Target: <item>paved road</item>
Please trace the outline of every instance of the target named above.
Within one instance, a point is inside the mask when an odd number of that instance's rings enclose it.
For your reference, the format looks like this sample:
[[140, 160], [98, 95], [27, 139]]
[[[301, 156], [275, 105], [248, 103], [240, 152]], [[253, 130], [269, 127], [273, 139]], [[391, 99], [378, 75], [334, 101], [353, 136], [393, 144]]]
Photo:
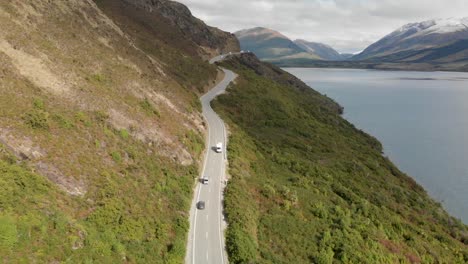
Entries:
[[[195, 191], [195, 195], [190, 214], [190, 229], [187, 247], [186, 264], [227, 264], [228, 262], [224, 239], [224, 230], [226, 225], [224, 221], [222, 212], [223, 208], [222, 202], [225, 184], [226, 162], [226, 132], [224, 123], [211, 107], [210, 102], [219, 94], [224, 92], [227, 87], [237, 76], [231, 71], [222, 68], [225, 74], [224, 79], [211, 90], [201, 98], [203, 110], [203, 114], [208, 126], [207, 150], [202, 175], [209, 179], [209, 183], [205, 185], [198, 183]], [[223, 153], [216, 153], [212, 148], [219, 142], [223, 143]], [[205, 201], [207, 207], [203, 210], [199, 210], [195, 208], [198, 201]], [[225, 56], [219, 56], [209, 61], [212, 63], [223, 59]]]
[[212, 64], [216, 62], [218, 62], [230, 56], [231, 56], [247, 53], [251, 53], [249, 52], [242, 51], [240, 52], [232, 52], [228, 54], [223, 54], [215, 57], [210, 60], [209, 63]]

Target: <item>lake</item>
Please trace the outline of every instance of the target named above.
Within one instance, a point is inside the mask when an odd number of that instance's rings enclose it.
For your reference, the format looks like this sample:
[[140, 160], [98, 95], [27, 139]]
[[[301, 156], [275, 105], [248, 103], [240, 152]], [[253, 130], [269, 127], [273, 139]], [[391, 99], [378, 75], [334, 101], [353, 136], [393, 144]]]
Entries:
[[344, 117], [358, 127], [379, 139], [383, 144], [385, 153], [396, 165], [423, 186], [434, 199], [442, 203], [449, 213], [468, 224], [468, 73], [442, 72], [418, 72], [339, 69], [321, 69], [287, 68], [286, 70], [299, 78], [318, 91], [331, 97], [345, 108]]

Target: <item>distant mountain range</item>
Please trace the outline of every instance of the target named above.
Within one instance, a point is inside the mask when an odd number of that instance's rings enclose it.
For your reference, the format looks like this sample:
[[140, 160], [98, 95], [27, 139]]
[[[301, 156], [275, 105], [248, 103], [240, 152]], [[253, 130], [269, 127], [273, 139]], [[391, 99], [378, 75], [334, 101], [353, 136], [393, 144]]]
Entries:
[[351, 55], [342, 55], [328, 45], [304, 40], [297, 40], [293, 41], [281, 33], [271, 29], [260, 27], [242, 30], [234, 33], [240, 41], [241, 48], [244, 50], [248, 50], [256, 54], [260, 59], [276, 63], [285, 63], [300, 60], [312, 61], [331, 60], [335, 61], [347, 59]]
[[255, 53], [260, 59], [271, 62], [283, 67], [333, 67], [356, 68], [429, 70], [445, 70], [468, 71], [468, 17], [462, 18], [436, 19], [415, 23], [409, 23], [392, 32], [368, 47], [358, 55], [348, 54], [341, 54], [328, 45], [302, 40], [293, 41], [276, 31], [264, 28], [256, 28], [240, 31], [235, 33], [240, 42], [242, 49], [249, 50]]

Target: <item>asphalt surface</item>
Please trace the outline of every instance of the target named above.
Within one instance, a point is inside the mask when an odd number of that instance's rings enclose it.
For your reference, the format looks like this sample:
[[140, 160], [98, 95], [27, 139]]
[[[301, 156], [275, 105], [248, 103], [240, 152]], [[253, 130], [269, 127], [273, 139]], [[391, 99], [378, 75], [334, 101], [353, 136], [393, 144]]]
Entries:
[[[214, 112], [209, 103], [218, 95], [224, 92], [227, 87], [236, 77], [235, 73], [226, 69], [222, 69], [225, 74], [225, 78], [211, 90], [200, 98], [202, 103], [203, 115], [207, 123], [208, 128], [207, 147], [203, 170], [201, 177], [209, 178], [208, 184], [203, 184], [198, 181], [190, 214], [190, 228], [187, 247], [186, 264], [224, 264], [228, 263], [227, 253], [225, 248], [224, 231], [226, 225], [223, 214], [223, 198], [224, 188], [227, 181], [226, 176], [226, 146], [227, 140], [225, 126], [223, 120]], [[222, 153], [216, 153], [214, 148], [218, 142], [223, 142], [223, 149]], [[211, 59], [209, 63], [213, 63], [225, 59], [225, 54]], [[199, 201], [205, 201], [205, 209], [200, 210], [195, 207]]]

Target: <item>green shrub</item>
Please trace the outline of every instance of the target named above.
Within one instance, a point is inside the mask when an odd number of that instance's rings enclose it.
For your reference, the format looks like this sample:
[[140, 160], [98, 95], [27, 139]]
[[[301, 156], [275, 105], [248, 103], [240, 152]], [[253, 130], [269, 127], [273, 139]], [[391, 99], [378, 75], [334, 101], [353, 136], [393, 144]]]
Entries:
[[322, 202], [318, 202], [316, 205], [315, 203], [311, 211], [317, 217], [326, 219], [327, 217], [328, 219], [328, 210], [327, 210]]
[[101, 111], [97, 111], [95, 112], [94, 113], [94, 117], [97, 122], [103, 124], [108, 120], [109, 116], [106, 112]]
[[49, 119], [49, 113], [39, 109], [34, 109], [26, 113], [23, 117], [23, 119], [26, 125], [33, 129], [42, 129], [46, 130], [50, 128]]
[[45, 110], [45, 105], [43, 100], [39, 98], [35, 98], [33, 102], [33, 105], [35, 109], [41, 110]]
[[101, 74], [97, 73], [99, 74], [94, 74], [86, 78], [86, 80], [87, 80], [93, 83], [97, 84], [101, 84], [107, 82], [107, 78], [102, 74]]
[[196, 156], [200, 155], [203, 151], [205, 147], [204, 141], [202, 137], [196, 132], [192, 130], [189, 130], [182, 139], [182, 140], [186, 146], [188, 146], [189, 149], [191, 153], [195, 154]]
[[120, 153], [121, 152], [116, 151], [112, 151], [114, 152], [111, 152], [111, 156], [113, 160], [117, 163], [121, 163], [122, 161], [122, 157]]
[[159, 112], [147, 98], [144, 99], [144, 100], [140, 102], [140, 106], [144, 111], [147, 115], [151, 116], [155, 116], [160, 117], [160, 113]]
[[104, 134], [108, 137], [112, 137], [114, 135], [113, 130], [107, 127], [104, 127], [103, 130]]
[[92, 125], [92, 123], [90, 119], [87, 114], [81, 111], [80, 111], [75, 114], [75, 120], [78, 122], [83, 124], [88, 127]]
[[119, 133], [120, 137], [123, 139], [128, 139], [129, 137], [129, 132], [125, 129], [121, 129]]
[[264, 184], [262, 190], [262, 194], [267, 198], [272, 198], [276, 195], [276, 191], [274, 187], [269, 184]]
[[54, 114], [52, 118], [61, 128], [69, 129], [74, 127], [74, 125], [71, 120], [66, 119], [63, 115], [59, 114]]
[[323, 248], [315, 259], [315, 262], [313, 263], [322, 264], [332, 264], [333, 262], [334, 257], [334, 253], [332, 249], [330, 248]]
[[254, 263], [256, 259], [257, 252], [257, 248], [251, 236], [249, 235], [238, 226], [234, 224], [232, 224], [226, 233], [226, 240], [227, 250], [229, 254], [229, 258], [231, 262], [236, 264], [247, 263]]

